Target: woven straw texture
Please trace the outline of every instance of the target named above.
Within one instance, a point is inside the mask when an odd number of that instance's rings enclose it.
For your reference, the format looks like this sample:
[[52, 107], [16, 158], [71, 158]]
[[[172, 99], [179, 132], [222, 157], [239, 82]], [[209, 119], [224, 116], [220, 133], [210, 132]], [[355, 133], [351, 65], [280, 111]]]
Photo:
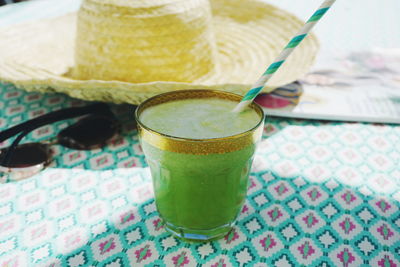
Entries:
[[[12, 83], [28, 91], [58, 91], [80, 99], [137, 104], [154, 95], [172, 90], [204, 88], [224, 90], [243, 95], [264, 71], [290, 39], [303, 24], [301, 20], [282, 10], [257, 0], [159, 0], [155, 1], [99, 0], [84, 0], [78, 12], [53, 19], [43, 20], [0, 29], [0, 80]], [[318, 43], [314, 35], [309, 35], [271, 80], [264, 90], [268, 91], [297, 79], [310, 69], [318, 50]]]

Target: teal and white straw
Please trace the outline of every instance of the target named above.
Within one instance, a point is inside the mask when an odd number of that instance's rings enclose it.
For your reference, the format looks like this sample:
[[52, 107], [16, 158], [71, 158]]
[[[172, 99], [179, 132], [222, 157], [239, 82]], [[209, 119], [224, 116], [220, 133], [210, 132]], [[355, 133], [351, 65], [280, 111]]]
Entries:
[[329, 9], [333, 4], [337, 0], [325, 0], [315, 13], [314, 13], [302, 28], [295, 37], [294, 36], [284, 49], [272, 64], [268, 68], [260, 78], [246, 94], [242, 99], [240, 103], [236, 106], [233, 112], [238, 112], [242, 111], [245, 107], [249, 105], [260, 92], [268, 81], [273, 75], [280, 67], [285, 61], [293, 51], [301, 42], [307, 35], [315, 25]]

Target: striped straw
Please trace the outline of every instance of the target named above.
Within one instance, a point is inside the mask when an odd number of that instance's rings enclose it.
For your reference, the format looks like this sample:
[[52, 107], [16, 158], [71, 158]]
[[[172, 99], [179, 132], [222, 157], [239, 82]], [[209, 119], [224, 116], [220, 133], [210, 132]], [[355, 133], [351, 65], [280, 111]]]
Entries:
[[240, 103], [234, 108], [233, 112], [239, 112], [243, 110], [246, 106], [250, 104], [263, 88], [267, 82], [280, 67], [285, 61], [292, 52], [301, 42], [307, 35], [315, 25], [329, 9], [333, 4], [337, 0], [325, 0], [315, 13], [314, 13], [302, 28], [295, 37], [294, 36], [284, 49], [272, 64], [268, 68], [260, 78], [246, 94], [242, 99]]

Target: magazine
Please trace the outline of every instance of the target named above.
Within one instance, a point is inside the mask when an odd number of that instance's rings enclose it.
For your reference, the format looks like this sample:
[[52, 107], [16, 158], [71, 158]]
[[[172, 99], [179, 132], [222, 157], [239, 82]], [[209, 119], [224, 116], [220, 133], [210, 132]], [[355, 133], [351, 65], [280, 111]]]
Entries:
[[400, 124], [400, 49], [378, 49], [373, 51], [350, 53], [342, 57], [333, 59], [326, 64], [321, 64], [302, 79], [296, 82], [275, 90], [268, 94], [261, 94], [256, 100], [263, 108], [267, 116], [276, 116], [323, 120], [335, 120], [346, 121]]

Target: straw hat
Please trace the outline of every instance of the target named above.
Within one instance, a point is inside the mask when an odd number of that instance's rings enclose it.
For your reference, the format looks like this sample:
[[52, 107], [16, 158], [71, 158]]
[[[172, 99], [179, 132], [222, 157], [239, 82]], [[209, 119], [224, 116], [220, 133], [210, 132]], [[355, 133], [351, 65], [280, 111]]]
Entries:
[[[31, 91], [53, 91], [65, 93], [81, 99], [131, 103], [136, 104], [156, 94], [173, 90], [203, 88], [217, 89], [244, 94], [274, 59], [296, 31], [302, 26], [303, 22], [287, 12], [257, 0], [84, 0], [78, 12], [60, 17], [23, 24], [0, 29], [0, 80], [12, 83], [21, 88]], [[310, 34], [269, 82], [267, 91], [296, 80], [307, 72], [312, 64], [318, 49], [318, 42], [314, 36]]]

